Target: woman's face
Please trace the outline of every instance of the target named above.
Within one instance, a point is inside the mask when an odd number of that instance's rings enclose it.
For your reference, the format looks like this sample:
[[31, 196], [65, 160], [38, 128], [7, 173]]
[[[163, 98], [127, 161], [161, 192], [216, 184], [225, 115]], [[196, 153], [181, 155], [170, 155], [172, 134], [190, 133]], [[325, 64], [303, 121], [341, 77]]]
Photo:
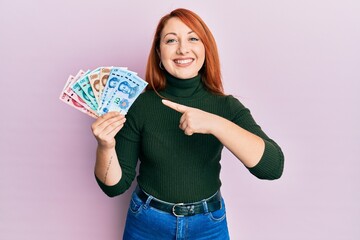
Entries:
[[194, 32], [178, 18], [174, 17], [168, 20], [161, 33], [159, 56], [164, 67], [170, 74], [178, 78], [183, 79], [191, 78], [197, 76], [199, 71], [203, 65], [205, 60], [205, 49], [203, 44], [195, 32]]

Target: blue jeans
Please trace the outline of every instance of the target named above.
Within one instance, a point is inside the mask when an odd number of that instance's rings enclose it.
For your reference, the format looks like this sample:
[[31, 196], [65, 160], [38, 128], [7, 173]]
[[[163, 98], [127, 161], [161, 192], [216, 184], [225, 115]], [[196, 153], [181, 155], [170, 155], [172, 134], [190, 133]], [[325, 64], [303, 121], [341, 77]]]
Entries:
[[229, 235], [227, 225], [224, 200], [222, 198], [222, 208], [216, 211], [193, 215], [194, 216], [177, 217], [170, 213], [164, 212], [149, 206], [150, 201], [155, 198], [150, 195], [146, 202], [143, 202], [134, 191], [131, 199], [126, 221], [123, 240], [187, 240], [195, 239], [198, 240], [229, 240]]

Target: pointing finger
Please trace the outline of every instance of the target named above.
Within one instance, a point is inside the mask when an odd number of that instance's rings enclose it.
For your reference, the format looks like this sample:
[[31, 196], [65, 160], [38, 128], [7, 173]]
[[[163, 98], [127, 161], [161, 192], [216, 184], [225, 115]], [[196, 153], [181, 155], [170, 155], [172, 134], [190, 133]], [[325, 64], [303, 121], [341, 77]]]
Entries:
[[171, 108], [176, 111], [181, 112], [179, 113], [184, 113], [185, 111], [189, 109], [189, 107], [176, 103], [172, 102], [168, 100], [163, 99], [162, 102], [165, 105]]

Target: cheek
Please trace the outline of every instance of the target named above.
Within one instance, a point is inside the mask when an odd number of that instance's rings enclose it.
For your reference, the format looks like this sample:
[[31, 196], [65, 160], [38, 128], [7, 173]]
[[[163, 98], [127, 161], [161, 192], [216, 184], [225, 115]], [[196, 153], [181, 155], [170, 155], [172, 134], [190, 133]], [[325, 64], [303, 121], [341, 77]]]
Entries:
[[198, 46], [196, 49], [196, 53], [198, 58], [201, 59], [205, 59], [205, 50], [204, 46]]
[[161, 45], [160, 48], [160, 59], [165, 62], [166, 61], [171, 61], [171, 59], [176, 53], [177, 47], [174, 45]]
[[170, 60], [170, 54], [167, 52], [165, 51], [161, 53], [160, 58], [162, 62], [165, 62]]
[[160, 50], [158, 54], [159, 54], [160, 59], [162, 62], [166, 60], [168, 57], [167, 58], [168, 53], [166, 52], [168, 52], [166, 48], [167, 47], [165, 47], [161, 45], [160, 46]]

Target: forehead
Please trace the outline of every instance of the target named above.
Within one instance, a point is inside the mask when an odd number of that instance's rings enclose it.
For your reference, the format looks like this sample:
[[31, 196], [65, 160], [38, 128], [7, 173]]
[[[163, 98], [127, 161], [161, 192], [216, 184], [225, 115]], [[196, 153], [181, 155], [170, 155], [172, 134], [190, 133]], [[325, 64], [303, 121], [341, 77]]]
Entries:
[[193, 31], [191, 29], [177, 17], [173, 17], [169, 19], [165, 24], [161, 34], [163, 36], [168, 33], [173, 33], [177, 34], [184, 33], [186, 34]]

